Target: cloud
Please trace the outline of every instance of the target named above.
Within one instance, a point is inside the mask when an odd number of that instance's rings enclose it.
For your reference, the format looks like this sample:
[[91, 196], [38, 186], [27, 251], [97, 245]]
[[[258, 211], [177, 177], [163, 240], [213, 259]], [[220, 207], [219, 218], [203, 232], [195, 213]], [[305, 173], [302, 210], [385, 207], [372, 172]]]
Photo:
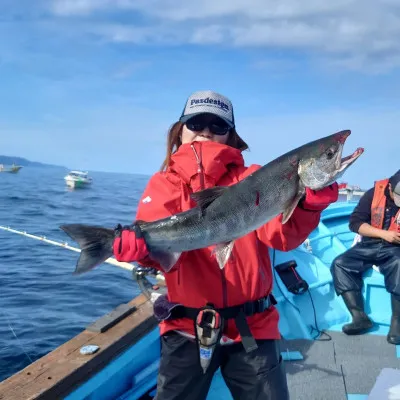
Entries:
[[[94, 11], [102, 9], [112, 5], [113, 3], [111, 0], [98, 0], [94, 1], [90, 0], [55, 0], [51, 6], [51, 10], [57, 15], [65, 16], [76, 15], [84, 15], [89, 14]], [[114, 3], [118, 6], [120, 2], [116, 1]]]
[[[202, 45], [216, 44], [229, 47], [270, 49], [281, 48], [288, 50], [301, 51], [341, 68], [352, 70], [370, 69], [376, 72], [384, 72], [400, 66], [400, 43], [397, 39], [400, 35], [400, 8], [398, 3], [393, 0], [338, 0], [334, 2], [323, 2], [319, 0], [310, 0], [303, 2], [296, 0], [255, 0], [247, 2], [240, 0], [203, 0], [200, 8], [198, 3], [179, 0], [53, 0], [50, 11], [58, 17], [71, 18], [86, 18], [81, 30], [87, 33], [96, 35], [106, 40], [117, 42], [130, 42], [136, 44], [146, 44], [157, 43], [175, 45], [193, 44]], [[131, 21], [123, 23], [117, 17], [122, 14], [133, 16]], [[89, 24], [87, 19], [93, 18]]]

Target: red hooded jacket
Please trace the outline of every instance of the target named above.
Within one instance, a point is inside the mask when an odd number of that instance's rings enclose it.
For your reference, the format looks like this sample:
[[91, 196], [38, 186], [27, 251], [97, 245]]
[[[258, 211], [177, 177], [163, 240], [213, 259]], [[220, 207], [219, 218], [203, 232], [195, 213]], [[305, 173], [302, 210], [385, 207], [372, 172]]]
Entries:
[[[226, 265], [221, 271], [214, 256], [211, 256], [211, 247], [182, 253], [177, 263], [169, 273], [165, 273], [169, 301], [182, 304], [188, 307], [201, 308], [207, 303], [211, 303], [218, 308], [242, 304], [248, 301], [260, 299], [271, 292], [273, 282], [271, 264], [268, 251], [268, 247], [283, 251], [289, 251], [299, 246], [318, 225], [321, 211], [309, 211], [297, 207], [287, 223], [282, 226], [280, 215], [258, 229], [235, 241], [232, 253]], [[259, 165], [244, 166], [244, 161], [240, 150], [214, 142], [195, 142], [180, 146], [177, 152], [173, 154], [167, 171], [157, 173], [152, 176], [140, 200], [135, 220], [152, 221], [185, 211], [195, 206], [190, 194], [216, 185], [225, 186], [233, 185], [260, 168]], [[279, 317], [276, 307], [246, 318], [253, 336], [257, 339], [280, 339], [278, 324]], [[193, 321], [189, 319], [178, 319], [160, 323], [161, 335], [170, 330], [181, 330], [194, 335]], [[241, 340], [234, 320], [229, 320], [225, 328], [224, 335], [235, 341]], [[162, 268], [148, 257], [138, 263], [144, 266]]]

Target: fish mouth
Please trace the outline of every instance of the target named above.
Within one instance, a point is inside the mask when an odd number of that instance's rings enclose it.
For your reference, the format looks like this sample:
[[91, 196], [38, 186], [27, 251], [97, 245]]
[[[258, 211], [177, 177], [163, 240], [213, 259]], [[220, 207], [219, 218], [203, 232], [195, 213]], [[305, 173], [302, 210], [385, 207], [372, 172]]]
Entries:
[[356, 161], [361, 155], [364, 151], [364, 148], [358, 147], [351, 155], [341, 158], [340, 157], [340, 161], [339, 172], [343, 171]]
[[336, 140], [343, 145], [346, 141], [346, 139], [350, 136], [351, 132], [351, 130], [342, 130], [344, 131], [337, 132], [335, 136], [336, 136]]
[[364, 152], [364, 148], [358, 147], [350, 156], [342, 157], [343, 148], [347, 139], [351, 134], [351, 130], [344, 130], [336, 133], [335, 139], [339, 144], [340, 148], [337, 156], [336, 163], [336, 167], [338, 172], [342, 172], [355, 162], [360, 156]]

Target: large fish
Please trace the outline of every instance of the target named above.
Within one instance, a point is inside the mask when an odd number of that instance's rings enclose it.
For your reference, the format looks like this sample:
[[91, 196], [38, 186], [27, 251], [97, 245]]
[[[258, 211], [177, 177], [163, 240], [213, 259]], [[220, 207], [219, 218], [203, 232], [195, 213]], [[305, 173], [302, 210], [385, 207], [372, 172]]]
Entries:
[[[301, 146], [273, 160], [235, 185], [224, 187], [216, 187], [193, 193], [192, 197], [197, 203], [196, 207], [184, 212], [151, 222], [137, 221], [131, 226], [144, 237], [152, 259], [158, 262], [166, 272], [170, 270], [183, 252], [215, 245], [214, 250], [219, 266], [223, 268], [231, 253], [235, 240], [258, 228], [278, 215], [283, 214], [282, 222], [286, 223], [300, 200], [304, 196], [306, 187], [314, 190], [318, 190], [330, 185], [343, 175], [346, 169], [364, 152], [360, 147], [350, 156], [342, 158], [342, 151], [345, 142], [351, 131], [344, 130]], [[112, 229], [78, 224], [61, 225], [64, 231], [80, 245], [81, 251], [76, 267], [75, 273], [85, 272], [100, 264], [113, 254], [112, 247], [116, 232]]]

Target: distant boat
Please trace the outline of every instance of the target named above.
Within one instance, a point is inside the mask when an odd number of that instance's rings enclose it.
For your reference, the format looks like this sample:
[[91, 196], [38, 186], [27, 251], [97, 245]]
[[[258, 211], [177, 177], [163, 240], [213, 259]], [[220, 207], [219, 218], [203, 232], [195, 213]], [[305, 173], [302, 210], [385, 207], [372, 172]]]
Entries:
[[64, 178], [68, 187], [75, 188], [79, 188], [86, 187], [92, 184], [92, 178], [89, 176], [87, 170], [86, 172], [80, 171], [70, 171]]
[[339, 200], [344, 201], [346, 201], [359, 200], [365, 192], [365, 190], [363, 190], [357, 185], [350, 185], [346, 182], [341, 182], [343, 183], [339, 183]]
[[19, 165], [12, 164], [12, 166], [7, 166], [9, 167], [2, 165], [4, 164], [0, 164], [0, 172], [17, 173], [18, 173], [22, 166], [17, 166]]

